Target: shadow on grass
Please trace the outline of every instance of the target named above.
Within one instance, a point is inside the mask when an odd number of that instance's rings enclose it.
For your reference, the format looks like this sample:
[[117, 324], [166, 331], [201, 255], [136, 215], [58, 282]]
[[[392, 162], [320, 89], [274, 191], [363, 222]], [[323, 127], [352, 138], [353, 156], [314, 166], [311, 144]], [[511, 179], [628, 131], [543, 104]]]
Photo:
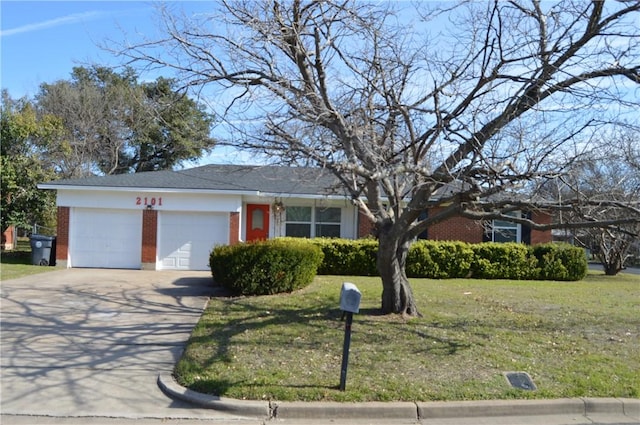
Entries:
[[[341, 354], [345, 322], [336, 300], [331, 298], [318, 298], [316, 305], [311, 305], [305, 300], [306, 305], [282, 304], [275, 301], [258, 302], [252, 297], [234, 297], [227, 293], [219, 292], [212, 297], [221, 302], [216, 311], [210, 312], [217, 317], [202, 317], [188, 344], [195, 347], [192, 358], [188, 353], [177, 367], [176, 373], [186, 381], [221, 363], [232, 365], [236, 360], [234, 353], [236, 347], [256, 351], [269, 360], [284, 347], [290, 346], [292, 350], [298, 349], [307, 353], [311, 350], [325, 349], [330, 344], [336, 356]], [[362, 347], [381, 347], [398, 345], [400, 340], [411, 339], [411, 349], [417, 353], [433, 353], [450, 357], [473, 347], [474, 342], [464, 337], [446, 337], [430, 331], [430, 324], [424, 319], [415, 319], [408, 322], [396, 315], [383, 315], [380, 308], [363, 308], [354, 318], [354, 332]], [[247, 383], [241, 375], [236, 383], [221, 379], [197, 378], [187, 385], [190, 389], [224, 397], [232, 387]], [[263, 383], [259, 381], [250, 383], [251, 387], [267, 386], [288, 389], [336, 390], [336, 385], [293, 383]], [[442, 326], [455, 330], [462, 330], [463, 325], [453, 323]]]
[[31, 253], [22, 251], [3, 251], [0, 256], [1, 260], [0, 261], [1, 264], [24, 265], [31, 265]]
[[212, 326], [210, 323], [208, 332], [199, 336], [192, 336], [189, 344], [205, 344], [215, 341], [216, 350], [203, 365], [206, 367], [216, 362], [232, 363], [232, 358], [229, 353], [234, 338], [243, 334], [261, 331], [265, 329], [275, 329], [295, 323], [296, 325], [311, 329], [325, 329], [327, 322], [334, 322], [337, 328], [341, 326], [340, 318], [341, 312], [333, 306], [320, 305], [310, 308], [298, 308], [290, 307], [278, 309], [267, 310], [251, 304], [250, 299], [243, 297], [230, 297], [228, 293], [221, 292], [213, 297], [224, 300], [224, 306], [220, 314], [229, 319]]
[[193, 384], [189, 385], [189, 389], [198, 392], [207, 393], [218, 396], [222, 396], [226, 394], [231, 387], [241, 384], [246, 381], [240, 381], [232, 382], [228, 380], [220, 379], [204, 379], [194, 382]]

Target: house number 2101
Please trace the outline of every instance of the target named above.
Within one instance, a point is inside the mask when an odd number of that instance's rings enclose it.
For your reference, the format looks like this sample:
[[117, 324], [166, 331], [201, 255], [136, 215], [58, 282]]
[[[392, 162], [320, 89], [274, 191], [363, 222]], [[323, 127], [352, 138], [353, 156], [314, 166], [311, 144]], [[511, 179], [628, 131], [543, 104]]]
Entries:
[[155, 206], [162, 206], [162, 197], [136, 197], [136, 205]]

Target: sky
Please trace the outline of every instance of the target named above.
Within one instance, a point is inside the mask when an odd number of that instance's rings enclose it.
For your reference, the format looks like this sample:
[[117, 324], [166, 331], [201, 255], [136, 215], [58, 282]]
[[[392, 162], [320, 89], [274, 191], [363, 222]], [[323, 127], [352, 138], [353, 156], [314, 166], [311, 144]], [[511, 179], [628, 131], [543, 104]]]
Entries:
[[[70, 79], [73, 67], [94, 64], [120, 66], [122, 61], [101, 47], [110, 40], [118, 41], [138, 41], [144, 38], [155, 38], [158, 34], [155, 3], [151, 1], [25, 1], [1, 0], [0, 5], [0, 48], [0, 85], [2, 89], [7, 89], [11, 97], [16, 99], [37, 94], [40, 84]], [[251, 157], [237, 152], [231, 152], [227, 149], [217, 148], [213, 153], [195, 164], [231, 162], [237, 163], [251, 161]], [[204, 12], [211, 3], [204, 1], [184, 1], [173, 4], [188, 13]]]
[[[0, 87], [7, 90], [13, 99], [36, 95], [41, 83], [52, 83], [62, 79], [69, 79], [73, 67], [94, 64], [113, 66], [121, 65], [120, 60], [101, 47], [109, 40], [134, 42], [146, 38], [153, 39], [158, 38], [156, 7], [159, 3], [152, 1], [32, 1], [0, 0]], [[220, 150], [200, 162], [251, 162], [251, 157]], [[188, 14], [205, 12], [211, 8], [211, 1], [175, 1], [171, 6], [182, 9]]]
[[114, 65], [119, 63], [115, 57], [98, 46], [107, 39], [122, 40], [129, 34], [139, 33], [152, 35], [155, 30], [153, 19], [154, 8], [152, 3], [129, 1], [108, 2], [96, 1], [4, 1], [0, 2], [1, 24], [1, 70], [0, 79], [2, 88], [7, 89], [12, 97], [16, 98], [37, 93], [39, 85], [43, 83], [51, 83], [61, 79], [69, 79], [73, 67], [87, 65], [94, 62], [102, 64]]

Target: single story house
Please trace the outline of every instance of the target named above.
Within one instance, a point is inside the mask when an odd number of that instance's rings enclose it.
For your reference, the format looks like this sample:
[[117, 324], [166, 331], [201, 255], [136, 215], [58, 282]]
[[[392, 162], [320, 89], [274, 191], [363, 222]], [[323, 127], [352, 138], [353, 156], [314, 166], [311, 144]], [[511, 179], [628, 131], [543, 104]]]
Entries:
[[[225, 165], [207, 165], [190, 169], [175, 171], [159, 171], [62, 180], [39, 184], [40, 189], [57, 190], [58, 224], [56, 246], [56, 261], [59, 266], [68, 267], [123, 268], [157, 270], [208, 270], [209, 253], [214, 246], [283, 236], [361, 238], [371, 233], [372, 225], [339, 189], [335, 176], [320, 169], [269, 166]], [[427, 237], [432, 239], [480, 242], [487, 239], [486, 225], [463, 218], [455, 218], [429, 228]], [[518, 225], [510, 225], [505, 234], [514, 240], [534, 243], [550, 241], [550, 232], [526, 232]]]

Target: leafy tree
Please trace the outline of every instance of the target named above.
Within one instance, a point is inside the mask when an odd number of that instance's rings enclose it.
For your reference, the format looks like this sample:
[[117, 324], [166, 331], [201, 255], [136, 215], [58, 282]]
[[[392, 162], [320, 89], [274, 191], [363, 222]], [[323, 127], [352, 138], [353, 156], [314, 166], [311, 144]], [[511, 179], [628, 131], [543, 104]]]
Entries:
[[[627, 93], [640, 82], [640, 53], [639, 2], [569, 2], [514, 1], [464, 2], [438, 10], [428, 3], [293, 0], [289, 2], [224, 1], [209, 15], [190, 18], [166, 8], [160, 9], [165, 37], [122, 47], [121, 53], [134, 64], [175, 69], [181, 82], [226, 103], [224, 117], [230, 125], [242, 122], [226, 143], [274, 156], [278, 161], [323, 167], [333, 172], [358, 208], [375, 223], [379, 240], [378, 268], [382, 278], [382, 312], [419, 315], [405, 271], [406, 255], [413, 239], [432, 224], [459, 215], [472, 218], [515, 221], [539, 230], [551, 227], [511, 215], [513, 211], [555, 206], [535, 195], [543, 182], [564, 173], [583, 147], [579, 142], [589, 133], [626, 115], [637, 125], [638, 100]], [[441, 206], [425, 220], [418, 220], [423, 210]], [[611, 226], [632, 219], [608, 220]]]
[[38, 140], [59, 131], [59, 122], [49, 116], [38, 119], [32, 104], [25, 99], [17, 101], [12, 100], [7, 91], [3, 89], [0, 116], [1, 155], [0, 153], [1, 193], [0, 200], [2, 233], [11, 225], [27, 229], [35, 223], [49, 227], [54, 227], [55, 217], [55, 197], [53, 193], [37, 190], [37, 183], [54, 179], [55, 175], [49, 164], [42, 159], [42, 150], [47, 147], [38, 144]]
[[62, 177], [77, 177], [94, 174], [112, 174], [169, 169], [186, 160], [195, 160], [213, 147], [214, 141], [209, 135], [213, 120], [204, 107], [177, 90], [174, 81], [161, 77], [152, 82], [139, 83], [136, 75], [130, 68], [118, 73], [109, 68], [95, 66], [91, 68], [78, 67], [73, 69], [71, 79], [42, 85], [36, 100], [40, 113], [55, 115], [63, 121], [65, 131], [59, 138], [51, 142], [50, 157]]
[[185, 160], [198, 160], [202, 154], [212, 148], [214, 142], [209, 136], [212, 119], [204, 110], [202, 106], [178, 91], [174, 80], [159, 77], [155, 82], [142, 84], [142, 88], [146, 109], [146, 119], [143, 125], [136, 130], [132, 153], [127, 160], [123, 160], [124, 165], [136, 172], [169, 169]]

